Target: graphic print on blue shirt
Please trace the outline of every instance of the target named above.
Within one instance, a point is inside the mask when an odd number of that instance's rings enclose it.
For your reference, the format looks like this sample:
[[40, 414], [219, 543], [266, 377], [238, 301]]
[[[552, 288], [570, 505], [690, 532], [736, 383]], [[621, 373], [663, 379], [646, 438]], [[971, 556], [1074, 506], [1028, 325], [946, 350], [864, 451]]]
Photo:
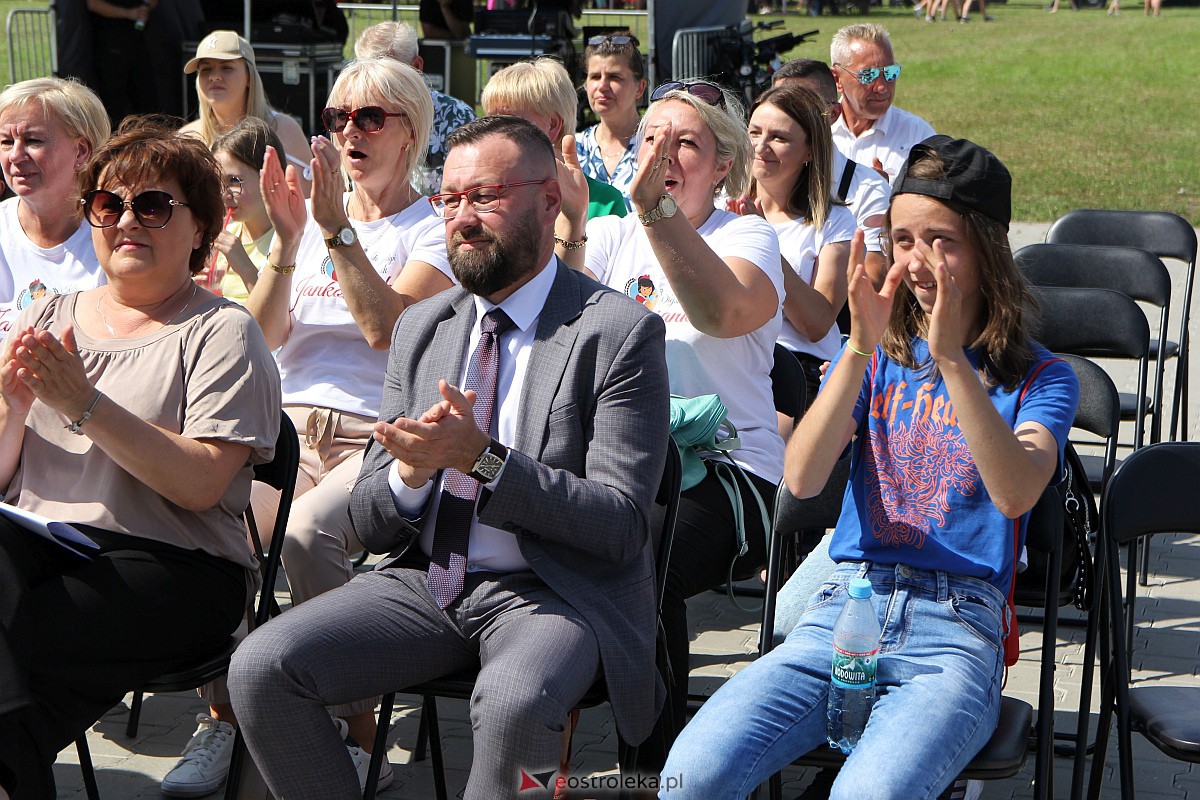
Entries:
[[[886, 564], [896, 563], [983, 579], [1007, 595], [1013, 561], [1012, 525], [992, 501], [968, 447], [944, 383], [890, 361], [879, 350], [874, 375], [868, 368], [854, 413], [862, 442], [854, 443], [851, 476], [830, 550], [834, 561], [869, 561]], [[1040, 371], [1022, 397], [1027, 378], [1012, 391], [996, 386], [986, 390], [996, 410], [1013, 429], [1029, 421], [1041, 423], [1057, 441], [1059, 464], [1052, 480], [1060, 481], [1062, 452], [1078, 401], [1078, 383], [1069, 365], [1056, 361]], [[913, 347], [918, 365], [929, 359], [927, 342], [917, 339]], [[1052, 357], [1044, 348], [1033, 345], [1034, 366]], [[1020, 518], [1020, 535], [1023, 543], [1028, 514]], [[967, 351], [973, 365], [978, 365], [977, 353]]]

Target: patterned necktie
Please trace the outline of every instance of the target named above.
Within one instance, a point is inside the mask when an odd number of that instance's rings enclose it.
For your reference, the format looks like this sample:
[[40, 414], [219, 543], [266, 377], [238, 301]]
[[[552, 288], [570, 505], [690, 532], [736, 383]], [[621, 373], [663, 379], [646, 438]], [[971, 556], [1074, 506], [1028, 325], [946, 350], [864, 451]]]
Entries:
[[[427, 579], [429, 590], [440, 608], [446, 608], [459, 596], [463, 589], [470, 530], [480, 484], [474, 478], [448, 467], [443, 473], [443, 483]], [[499, 363], [498, 338], [514, 324], [504, 311], [497, 307], [486, 314], [481, 321], [481, 336], [469, 364], [464, 390], [474, 390], [478, 396], [473, 411], [474, 421], [486, 433], [491, 432]]]

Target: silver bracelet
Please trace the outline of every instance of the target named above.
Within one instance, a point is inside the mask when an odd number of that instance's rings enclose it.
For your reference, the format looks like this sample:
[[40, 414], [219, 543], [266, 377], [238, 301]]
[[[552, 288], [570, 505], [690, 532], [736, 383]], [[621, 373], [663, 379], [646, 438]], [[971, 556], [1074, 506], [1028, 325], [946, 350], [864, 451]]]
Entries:
[[63, 427], [71, 433], [79, 435], [83, 426], [91, 417], [103, 393], [97, 389], [93, 398], [89, 406], [79, 420], [73, 422]]

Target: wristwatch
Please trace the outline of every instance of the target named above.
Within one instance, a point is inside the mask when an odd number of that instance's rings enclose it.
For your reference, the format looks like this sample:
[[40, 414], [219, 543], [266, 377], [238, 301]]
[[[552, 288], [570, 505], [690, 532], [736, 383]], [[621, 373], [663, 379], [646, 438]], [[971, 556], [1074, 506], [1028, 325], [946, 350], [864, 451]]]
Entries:
[[468, 475], [483, 484], [491, 483], [498, 477], [506, 462], [508, 451], [506, 447], [493, 438], [490, 443], [477, 458]]
[[650, 226], [661, 219], [673, 217], [677, 211], [678, 207], [672, 195], [668, 193], [661, 196], [656, 207], [648, 212], [644, 213], [639, 213], [639, 220], [645, 226]]
[[358, 239], [356, 232], [351, 226], [342, 226], [333, 236], [324, 240], [328, 248], [343, 247], [349, 247], [356, 243]]

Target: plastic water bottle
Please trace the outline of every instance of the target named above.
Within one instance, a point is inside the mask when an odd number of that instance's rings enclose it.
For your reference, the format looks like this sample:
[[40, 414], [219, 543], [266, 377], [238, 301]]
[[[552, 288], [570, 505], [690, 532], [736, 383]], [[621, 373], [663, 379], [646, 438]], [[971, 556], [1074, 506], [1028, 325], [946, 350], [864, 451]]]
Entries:
[[834, 628], [831, 682], [828, 700], [827, 736], [830, 747], [849, 755], [857, 744], [865, 727], [876, 697], [876, 668], [881, 630], [871, 602], [872, 588], [870, 581], [862, 577], [850, 580], [848, 588], [849, 596]]
[[[146, 21], [143, 19], [136, 19], [133, 24], [134, 30], [138, 32], [144, 32], [146, 25]], [[143, 5], [148, 5], [148, 2], [143, 1]]]

